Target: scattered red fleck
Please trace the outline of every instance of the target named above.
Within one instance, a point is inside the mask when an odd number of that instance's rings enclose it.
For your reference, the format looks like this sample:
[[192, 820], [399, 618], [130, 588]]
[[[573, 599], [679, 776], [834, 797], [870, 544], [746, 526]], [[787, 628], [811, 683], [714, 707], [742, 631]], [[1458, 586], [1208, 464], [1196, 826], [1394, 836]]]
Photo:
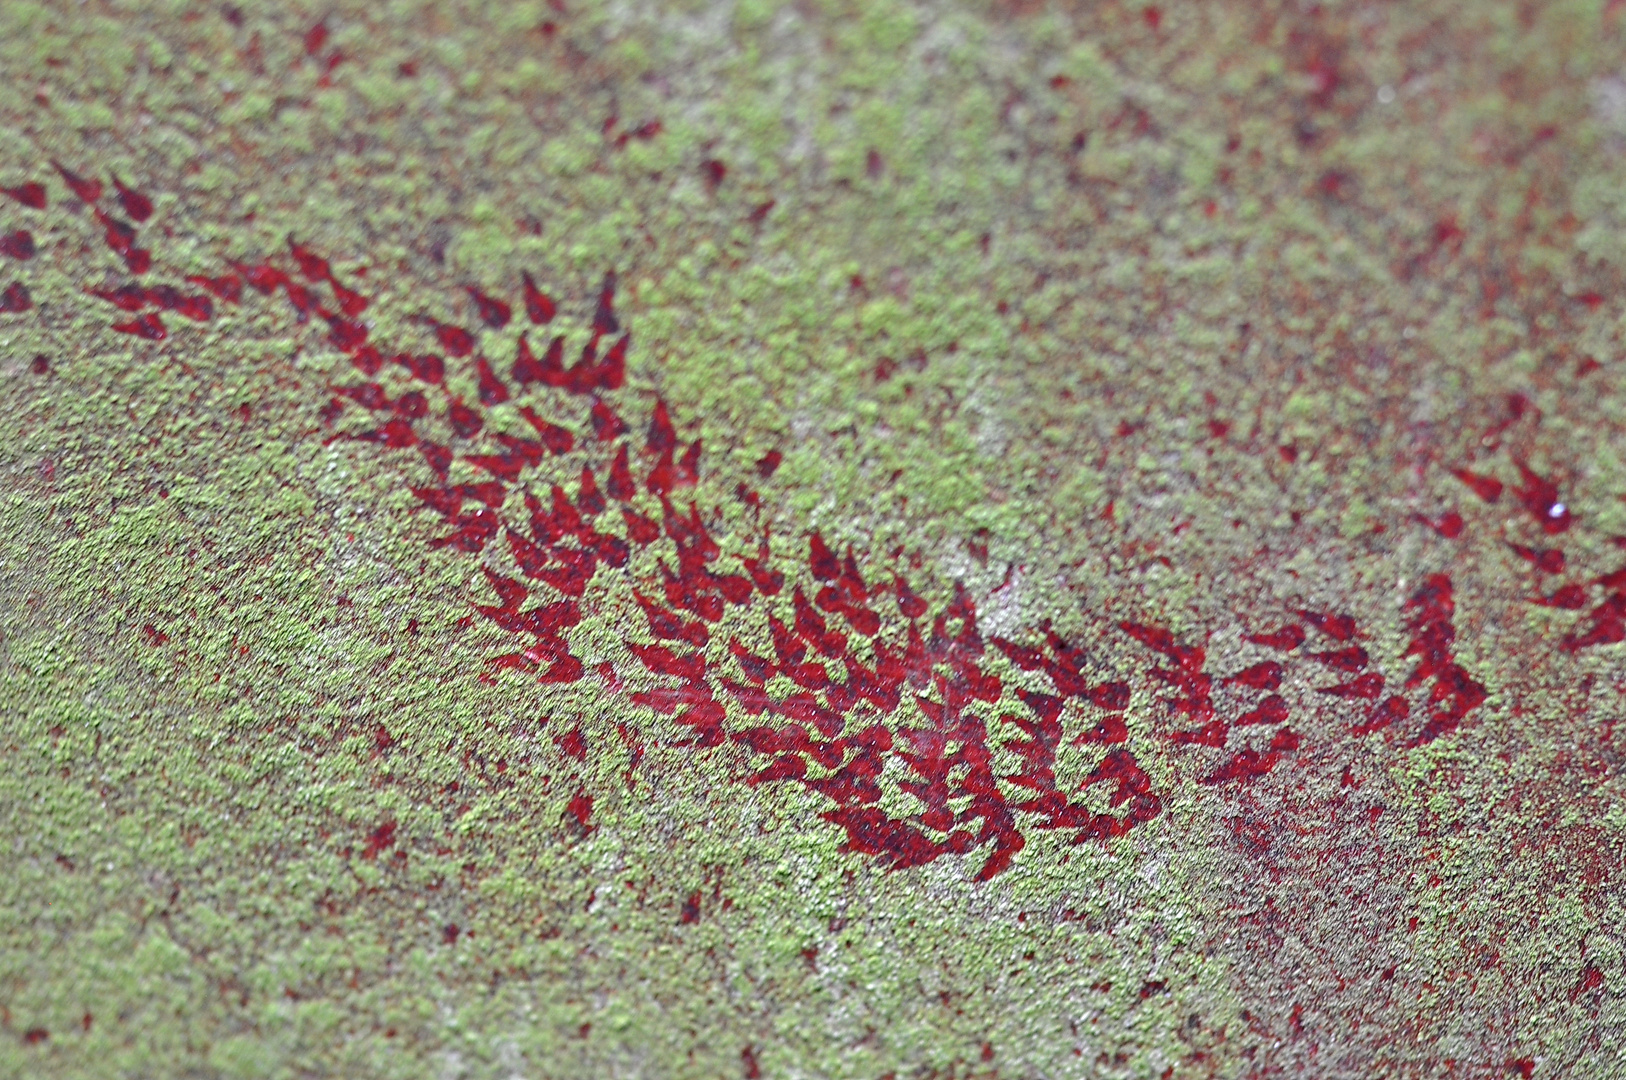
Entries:
[[445, 945], [455, 945], [461, 933], [460, 927], [455, 923], [448, 923], [442, 929], [442, 939]]
[[741, 1052], [743, 1075], [746, 1080], [760, 1080], [762, 1073], [752, 1046], [746, 1045]]
[[702, 891], [697, 889], [684, 900], [681, 906], [678, 921], [679, 925], [696, 923], [700, 915], [702, 899]]
[[776, 448], [765, 453], [756, 463], [755, 468], [759, 476], [765, 480], [771, 478], [783, 461], [783, 454]]
[[1142, 10], [1142, 17], [1147, 26], [1154, 32], [1160, 29], [1162, 15], [1159, 8], [1155, 6], [1148, 6]]
[[1604, 304], [1604, 297], [1600, 294], [1594, 291], [1588, 291], [1576, 297], [1590, 311], [1596, 311]]
[[1523, 486], [1514, 491], [1520, 502], [1550, 536], [1566, 532], [1573, 521], [1567, 506], [1559, 500], [1556, 484], [1535, 474], [1523, 460], [1516, 460], [1515, 464], [1521, 475]]
[[[615, 144], [618, 148], [623, 147], [631, 140], [636, 139], [642, 141], [646, 141], [655, 137], [661, 133], [663, 129], [662, 123], [659, 119], [648, 121], [634, 129], [626, 130], [616, 137]], [[614, 118], [607, 122], [606, 132], [614, 122]]]
[[1504, 487], [1501, 481], [1493, 477], [1477, 474], [1461, 468], [1452, 468], [1450, 473], [1472, 489], [1479, 498], [1488, 503], [1495, 503], [1500, 497]]
[[490, 296], [471, 286], [465, 286], [465, 290], [474, 301], [480, 318], [491, 329], [502, 329], [510, 322], [512, 314], [511, 305]]
[[748, 215], [749, 222], [753, 224], [761, 224], [776, 204], [776, 200], [771, 198], [754, 206]]
[[1590, 355], [1586, 355], [1578, 362], [1575, 373], [1576, 378], [1583, 377], [1593, 372], [1601, 369], [1602, 365], [1597, 359]]
[[701, 163], [702, 172], [708, 184], [714, 189], [722, 184], [727, 174], [728, 169], [725, 163], [716, 159], [708, 159]]
[[372, 830], [361, 851], [361, 858], [368, 860], [376, 859], [379, 854], [393, 846], [396, 841], [397, 823], [392, 820], [385, 820]]
[[1510, 1058], [1504, 1064], [1504, 1069], [1519, 1076], [1524, 1080], [1531, 1080], [1534, 1074], [1536, 1064], [1533, 1058]]
[[112, 182], [118, 194], [118, 198], [126, 213], [137, 223], [145, 222], [153, 212], [153, 204], [147, 196], [123, 184], [116, 175], [112, 175]]
[[25, 206], [36, 209], [45, 209], [47, 204], [47, 196], [44, 186], [36, 182], [29, 182], [13, 187], [0, 187], [0, 191]]
[[556, 313], [556, 306], [552, 298], [539, 290], [529, 272], [521, 272], [524, 288], [524, 300], [528, 317], [531, 323], [541, 325], [551, 322]]
[[112, 330], [156, 341], [163, 341], [167, 336], [167, 330], [158, 314], [151, 312], [141, 314], [138, 318], [126, 322], [113, 324]]
[[31, 259], [36, 253], [37, 248], [32, 234], [27, 229], [19, 229], [0, 236], [0, 254], [23, 261]]
[[142, 633], [147, 644], [152, 647], [160, 647], [170, 640], [169, 636], [150, 622], [142, 627]]
[[330, 36], [325, 20], [316, 23], [305, 33], [303, 41], [306, 55], [313, 57], [318, 54]]
[[49, 1031], [43, 1027], [33, 1027], [26, 1030], [23, 1035], [23, 1041], [30, 1046], [37, 1045], [46, 1041], [49, 1039]]
[[29, 290], [20, 282], [14, 282], [0, 293], [0, 313], [20, 313], [32, 309], [33, 303]]
[[67, 169], [53, 159], [51, 163], [73, 193], [84, 202], [92, 204], [98, 201], [104, 190], [100, 181], [83, 177]]
[[50, 368], [49, 359], [43, 354], [38, 354], [33, 359], [30, 366], [33, 373], [37, 375], [43, 375], [48, 373]]
[[1582, 971], [1576, 984], [1569, 993], [1569, 1001], [1574, 1002], [1582, 995], [1603, 986], [1605, 982], [1604, 972], [1589, 962]]

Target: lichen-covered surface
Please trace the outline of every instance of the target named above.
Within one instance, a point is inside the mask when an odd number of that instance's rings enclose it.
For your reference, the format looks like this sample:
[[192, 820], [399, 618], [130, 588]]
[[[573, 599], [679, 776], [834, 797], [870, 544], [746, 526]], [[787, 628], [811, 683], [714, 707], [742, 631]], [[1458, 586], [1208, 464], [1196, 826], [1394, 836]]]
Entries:
[[0, 16], [0, 821], [0, 1075], [54, 1077], [778, 1077], [1617, 1076], [1626, 1071], [1626, 809], [1622, 808], [1626, 495], [1620, 335], [1626, 258], [1626, 11], [1618, 2], [1369, 4], [721, 3], [11, 3]]

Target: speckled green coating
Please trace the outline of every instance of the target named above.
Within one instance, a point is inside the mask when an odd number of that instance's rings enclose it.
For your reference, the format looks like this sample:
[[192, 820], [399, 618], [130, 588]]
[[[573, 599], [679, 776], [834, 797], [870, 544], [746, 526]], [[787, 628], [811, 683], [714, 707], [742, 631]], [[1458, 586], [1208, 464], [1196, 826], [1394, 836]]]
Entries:
[[[1562, 541], [1572, 568], [1614, 570], [1626, 524], [1626, 401], [1619, 388], [1626, 225], [1626, 11], [1598, 2], [1267, 5], [986, 4], [743, 0], [737, 3], [36, 4], [0, 3], [0, 183], [50, 182], [48, 214], [0, 202], [0, 231], [29, 226], [41, 253], [0, 273], [27, 281], [37, 309], [0, 321], [0, 947], [0, 1077], [738, 1077], [862, 1077], [1449, 1076], [1626, 1074], [1626, 817], [1615, 723], [1626, 686], [1620, 646], [1561, 654], [1575, 616], [1527, 604], [1541, 583], [1505, 546], [1534, 537], [1515, 500], [1481, 505], [1444, 468], [1459, 463], [1513, 477], [1513, 454], [1558, 477], [1578, 524]], [[51, 157], [83, 172], [115, 172], [154, 196], [153, 247], [171, 273], [215, 273], [299, 236], [371, 295], [376, 336], [412, 339], [418, 314], [466, 318], [465, 282], [508, 293], [529, 268], [581, 327], [599, 277], [614, 266], [636, 344], [628, 378], [707, 444], [706, 498], [720, 503], [770, 447], [786, 459], [763, 495], [785, 536], [817, 527], [879, 568], [915, 555], [923, 593], [965, 580], [994, 630], [1150, 618], [1206, 643], [1220, 671], [1252, 631], [1303, 605], [1351, 612], [1384, 670], [1405, 673], [1403, 603], [1425, 573], [1453, 576], [1459, 657], [1492, 691], [1461, 732], [1423, 748], [1352, 738], [1330, 704], [1304, 722], [1320, 766], [1243, 791], [1201, 787], [1193, 760], [1153, 737], [1154, 702], [1141, 684], [1129, 721], [1167, 812], [1106, 846], [1034, 836], [1012, 869], [984, 884], [955, 858], [891, 874], [848, 852], [802, 788], [742, 785], [743, 751], [686, 751], [641, 714], [648, 750], [631, 787], [616, 724], [634, 713], [598, 691], [478, 677], [503, 635], [463, 619], [484, 596], [474, 560], [427, 547], [411, 461], [359, 443], [325, 445], [317, 414], [346, 364], [278, 308], [252, 301], [156, 345], [118, 334], [84, 288], [115, 280], [117, 264], [49, 168]], [[303, 38], [321, 18], [344, 57], [324, 87]], [[356, 854], [384, 820], [397, 822], [404, 860]], [[1469, 521], [1461, 540], [1446, 541], [1413, 520], [1456, 506]], [[594, 792], [593, 832], [561, 820], [577, 790]], [[590, 748], [579, 764], [553, 742], [578, 717]], [[1515, 391], [1540, 411], [1491, 438]], [[1101, 663], [1135, 673], [1146, 656], [1113, 640]], [[616, 148], [606, 118], [663, 130]], [[614, 648], [613, 612], [583, 632]], [[679, 924], [680, 905], [699, 889], [702, 917]]]

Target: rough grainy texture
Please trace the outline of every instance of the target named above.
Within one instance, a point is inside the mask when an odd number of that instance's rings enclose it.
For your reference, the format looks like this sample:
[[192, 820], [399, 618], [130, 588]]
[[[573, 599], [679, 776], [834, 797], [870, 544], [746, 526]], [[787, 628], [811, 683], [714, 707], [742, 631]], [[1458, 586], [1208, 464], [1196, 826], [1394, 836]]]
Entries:
[[[1626, 246], [1626, 11], [1618, 2], [1172, 5], [905, 2], [71, 3], [0, 3], [1, 275], [0, 546], [0, 1075], [56, 1077], [777, 1077], [1616, 1076], [1626, 1074], [1626, 810], [1622, 810], [1626, 493], [1620, 335]], [[527, 546], [612, 479], [615, 448], [628, 448], [637, 490], [543, 559]], [[513, 376], [520, 329], [602, 357], [525, 382]], [[477, 335], [495, 386], [447, 326], [481, 329], [469, 285], [513, 306]], [[559, 307], [545, 326], [525, 309], [522, 271]], [[626, 419], [620, 442], [597, 439], [591, 401]], [[102, 185], [94, 214], [50, 162]], [[390, 356], [444, 355], [444, 382]], [[186, 301], [235, 273], [243, 295]], [[623, 386], [606, 350], [630, 331]]]

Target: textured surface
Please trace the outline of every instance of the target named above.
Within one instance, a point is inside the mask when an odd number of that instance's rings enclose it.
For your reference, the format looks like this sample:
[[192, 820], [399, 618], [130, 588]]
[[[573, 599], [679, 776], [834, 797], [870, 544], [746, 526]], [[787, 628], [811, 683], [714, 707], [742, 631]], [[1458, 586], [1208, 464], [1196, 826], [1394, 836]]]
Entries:
[[1626, 693], [1626, 413], [1620, 385], [1626, 12], [1617, 3], [1338, 5], [610, 4], [0, 4], [0, 789], [0, 1076], [1612, 1076], [1626, 1050], [1621, 694]]

